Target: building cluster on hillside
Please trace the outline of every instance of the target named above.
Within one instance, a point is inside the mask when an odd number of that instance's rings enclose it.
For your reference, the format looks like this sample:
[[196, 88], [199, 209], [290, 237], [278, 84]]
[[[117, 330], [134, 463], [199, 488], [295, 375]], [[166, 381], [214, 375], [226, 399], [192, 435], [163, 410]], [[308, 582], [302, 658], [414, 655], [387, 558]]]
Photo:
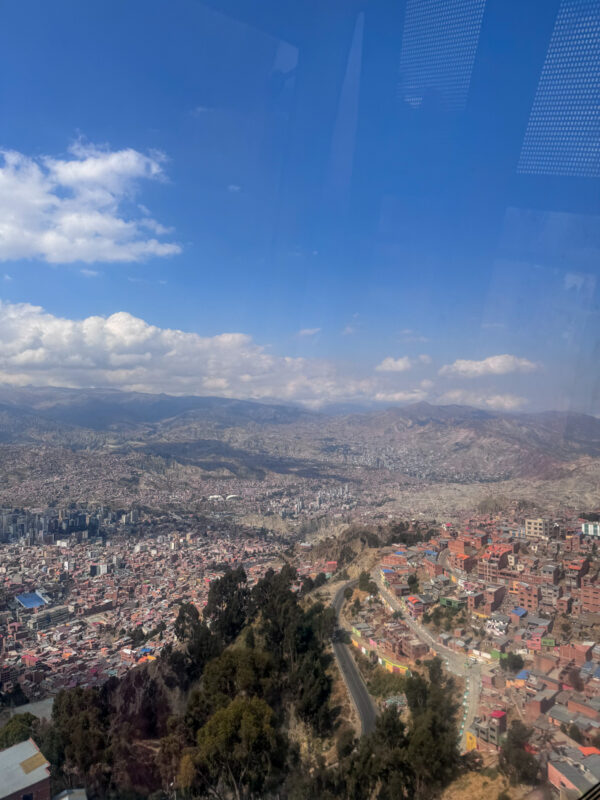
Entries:
[[[210, 583], [227, 569], [243, 565], [251, 586], [272, 566], [278, 567], [281, 543], [262, 531], [238, 526], [234, 529], [218, 525], [200, 525], [178, 518], [133, 535], [131, 526], [137, 523], [137, 512], [128, 512], [115, 519], [113, 512], [91, 514], [75, 510], [51, 511], [30, 515], [11, 511], [0, 514], [5, 542], [0, 545], [0, 691], [7, 695], [19, 686], [30, 700], [51, 695], [63, 687], [96, 685], [129, 669], [133, 664], [154, 659], [163, 646], [172, 640], [173, 623], [182, 602], [192, 602], [201, 610], [207, 599]], [[327, 568], [325, 564], [305, 565], [304, 574]]]
[[[465, 733], [467, 749], [498, 750], [511, 721], [518, 718], [533, 730], [530, 746], [553, 787], [582, 791], [600, 780], [600, 558], [596, 557], [600, 525], [579, 519], [530, 519], [514, 522], [479, 518], [460, 526], [443, 525], [433, 539], [411, 546], [398, 545], [382, 551], [378, 577], [389, 592], [401, 601], [404, 612], [434, 641], [464, 658], [464, 663], [477, 662], [482, 666], [479, 704]], [[398, 665], [383, 664], [396, 672], [415, 656], [403, 643], [415, 634], [401, 621], [380, 624], [376, 612], [364, 613], [353, 629], [353, 643], [370, 655], [395, 642], [389, 651], [399, 657]]]

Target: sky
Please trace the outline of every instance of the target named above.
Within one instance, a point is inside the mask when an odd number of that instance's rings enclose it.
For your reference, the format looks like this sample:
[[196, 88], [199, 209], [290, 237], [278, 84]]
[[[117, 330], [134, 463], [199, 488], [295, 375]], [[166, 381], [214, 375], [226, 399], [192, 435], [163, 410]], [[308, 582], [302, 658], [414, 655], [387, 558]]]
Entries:
[[22, 0], [1, 5], [0, 22], [0, 383], [15, 385], [96, 386], [178, 394], [216, 395], [305, 404], [312, 408], [401, 405], [412, 402], [463, 403], [498, 411], [569, 409], [600, 415], [598, 278], [600, 270], [600, 0], [354, 0], [325, 4], [310, 0], [174, 0], [170, 1]]

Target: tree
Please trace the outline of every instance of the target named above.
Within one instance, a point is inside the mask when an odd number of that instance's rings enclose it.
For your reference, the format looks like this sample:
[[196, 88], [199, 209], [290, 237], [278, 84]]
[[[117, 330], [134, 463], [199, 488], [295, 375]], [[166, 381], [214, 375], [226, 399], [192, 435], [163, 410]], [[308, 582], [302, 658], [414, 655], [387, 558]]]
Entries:
[[329, 796], [335, 797], [342, 796], [364, 800], [374, 797], [378, 800], [407, 800], [418, 796], [415, 792], [415, 777], [408, 755], [408, 742], [405, 726], [394, 709], [388, 709], [381, 714], [377, 721], [375, 730], [370, 736], [362, 738], [356, 751], [352, 752], [343, 768], [345, 791], [343, 795], [339, 790]]
[[410, 590], [412, 594], [418, 594], [419, 590], [419, 584], [418, 577], [415, 572], [408, 576], [407, 582]]
[[351, 754], [356, 745], [356, 737], [352, 728], [346, 727], [341, 731], [336, 744], [338, 759], [340, 760]]
[[583, 741], [583, 736], [581, 731], [578, 726], [573, 722], [568, 729], [568, 736], [580, 745]]
[[10, 747], [15, 744], [25, 741], [32, 736], [36, 728], [37, 720], [35, 716], [28, 712], [21, 714], [17, 714], [12, 717], [0, 731], [0, 749], [4, 749]]
[[246, 624], [249, 608], [250, 594], [247, 584], [246, 574], [241, 566], [237, 569], [229, 571], [219, 579], [211, 583], [207, 603], [204, 609], [204, 617], [209, 623], [215, 634], [221, 638], [224, 644], [228, 644], [236, 638]]
[[507, 670], [514, 673], [518, 672], [523, 669], [524, 663], [523, 658], [518, 654], [512, 653], [514, 652], [509, 652], [506, 658], [500, 659], [500, 665], [503, 670]]
[[533, 755], [524, 748], [530, 735], [530, 731], [521, 721], [517, 720], [512, 722], [503, 745], [500, 751], [499, 762], [499, 767], [509, 778], [513, 785], [522, 782], [532, 784], [536, 781], [538, 769], [537, 763]]
[[363, 570], [360, 574], [359, 578], [358, 587], [360, 591], [367, 592], [369, 588], [370, 576], [368, 572]]
[[325, 573], [321, 572], [316, 576], [314, 583], [314, 588], [319, 588], [325, 584], [327, 580]]
[[454, 698], [455, 687], [453, 680], [444, 674], [441, 660], [437, 657], [427, 662], [429, 682], [416, 675], [406, 680], [406, 695], [412, 714], [412, 721], [409, 733], [408, 757], [415, 773], [416, 796], [421, 797], [436, 794], [456, 776], [459, 762], [458, 736], [455, 719], [456, 712], [458, 708]]
[[568, 676], [568, 680], [570, 684], [575, 690], [579, 692], [583, 691], [584, 686], [579, 669], [574, 667], [569, 670]]
[[276, 783], [285, 760], [286, 742], [275, 728], [273, 711], [264, 700], [256, 698], [236, 698], [225, 708], [218, 710], [198, 733], [198, 762], [206, 767], [212, 780], [218, 785], [223, 785], [233, 792], [237, 800], [248, 797], [252, 794], [266, 793], [270, 783]]
[[174, 627], [174, 632], [177, 639], [184, 647], [184, 651], [167, 648], [163, 649], [163, 657], [167, 660], [184, 688], [200, 676], [205, 665], [210, 659], [216, 656], [220, 649], [220, 644], [217, 637], [207, 625], [201, 621], [197, 608], [192, 603], [181, 603]]
[[185, 644], [189, 642], [194, 636], [200, 624], [200, 616], [196, 607], [191, 603], [182, 603], [179, 608], [178, 614], [174, 626], [174, 634], [178, 641]]
[[351, 599], [353, 595], [353, 591], [352, 587], [349, 586], [344, 589], [344, 594], [343, 592], [344, 597], [347, 601]]

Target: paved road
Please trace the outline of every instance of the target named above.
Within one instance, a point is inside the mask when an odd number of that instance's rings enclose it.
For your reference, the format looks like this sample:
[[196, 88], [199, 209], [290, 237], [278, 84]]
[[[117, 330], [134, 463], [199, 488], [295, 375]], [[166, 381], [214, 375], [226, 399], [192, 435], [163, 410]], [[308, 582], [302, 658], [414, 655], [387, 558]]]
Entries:
[[394, 610], [402, 611], [404, 620], [419, 639], [425, 643], [442, 658], [447, 669], [454, 674], [466, 678], [466, 686], [463, 698], [463, 714], [461, 722], [461, 740], [464, 746], [465, 740], [465, 732], [474, 720], [478, 708], [481, 690], [481, 664], [470, 662], [464, 654], [459, 654], [436, 641], [425, 627], [409, 615], [403, 602], [394, 597], [384, 586], [379, 570], [373, 570], [372, 576], [377, 583], [383, 597]]
[[[347, 687], [351, 695], [359, 715], [363, 735], [372, 732], [376, 722], [377, 712], [347, 644], [339, 641], [333, 641], [332, 645], [337, 662], [342, 673]], [[339, 628], [339, 616], [344, 600], [343, 592], [345, 588], [355, 582], [351, 582], [343, 585], [337, 592], [332, 602], [337, 615]]]

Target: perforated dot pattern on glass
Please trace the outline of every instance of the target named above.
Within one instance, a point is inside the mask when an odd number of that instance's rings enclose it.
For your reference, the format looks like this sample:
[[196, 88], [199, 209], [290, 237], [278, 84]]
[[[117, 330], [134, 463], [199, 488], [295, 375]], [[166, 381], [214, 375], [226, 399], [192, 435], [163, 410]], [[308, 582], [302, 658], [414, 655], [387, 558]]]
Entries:
[[413, 106], [420, 106], [427, 94], [436, 94], [442, 102], [450, 108], [459, 109], [466, 103], [486, 0], [408, 0], [407, 4], [401, 51], [399, 92], [401, 99]]
[[600, 0], [563, 0], [560, 6], [526, 130], [518, 167], [520, 173], [591, 177], [600, 177]]

